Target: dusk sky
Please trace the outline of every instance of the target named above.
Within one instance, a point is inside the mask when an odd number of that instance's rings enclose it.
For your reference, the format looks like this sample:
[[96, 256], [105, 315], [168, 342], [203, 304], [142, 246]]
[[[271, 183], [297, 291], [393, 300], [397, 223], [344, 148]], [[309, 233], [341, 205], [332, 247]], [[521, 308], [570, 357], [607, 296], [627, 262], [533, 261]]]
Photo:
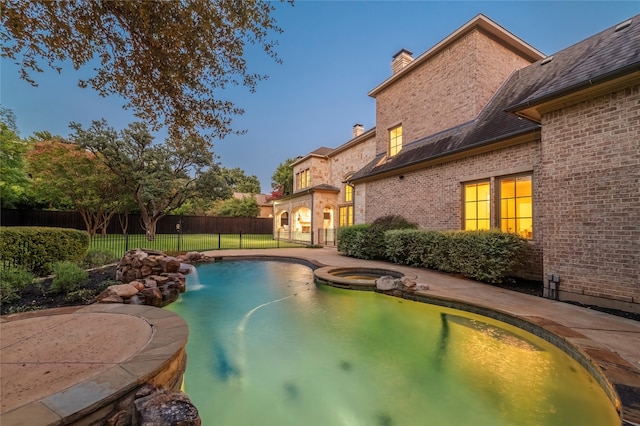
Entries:
[[[277, 166], [288, 158], [302, 156], [321, 146], [337, 147], [350, 139], [353, 125], [360, 122], [367, 130], [375, 126], [375, 100], [366, 94], [391, 75], [391, 59], [402, 47], [410, 50], [417, 57], [481, 12], [510, 32], [544, 53], [550, 55], [640, 13], [640, 0], [630, 1], [490, 1], [296, 1], [294, 6], [276, 2], [275, 16], [284, 33], [274, 36], [280, 42], [277, 51], [284, 64], [277, 64], [261, 52], [251, 52], [246, 56], [250, 72], [270, 75], [269, 79], [258, 84], [256, 94], [242, 87], [234, 88], [223, 95], [246, 112], [233, 120], [234, 129], [247, 131], [245, 135], [228, 137], [215, 143], [214, 151], [222, 165], [229, 168], [240, 167], [248, 175], [258, 175], [264, 193], [271, 193], [271, 177]], [[101, 98], [94, 90], [77, 88], [77, 80], [91, 70], [76, 71], [67, 66], [61, 74], [49, 69], [35, 76], [39, 86], [33, 87], [18, 78], [18, 67], [4, 58], [1, 65], [0, 103], [15, 112], [20, 137], [26, 137], [43, 130], [67, 137], [70, 133], [69, 122], [80, 122], [86, 129], [93, 120], [105, 118], [110, 126], [120, 130], [136, 120], [132, 112], [122, 109], [122, 98]]]

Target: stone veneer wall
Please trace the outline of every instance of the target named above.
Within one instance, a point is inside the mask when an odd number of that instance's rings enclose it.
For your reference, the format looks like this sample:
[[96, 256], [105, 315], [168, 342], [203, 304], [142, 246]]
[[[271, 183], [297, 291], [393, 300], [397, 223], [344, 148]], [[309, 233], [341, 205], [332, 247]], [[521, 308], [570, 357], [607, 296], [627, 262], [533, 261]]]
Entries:
[[[497, 199], [496, 178], [533, 171], [534, 193], [533, 209], [534, 221], [534, 235], [529, 247], [530, 251], [526, 267], [519, 271], [523, 278], [542, 280], [542, 260], [541, 247], [543, 240], [543, 233], [540, 208], [541, 190], [537, 183], [540, 177], [540, 142], [529, 142], [428, 167], [414, 171], [398, 173], [398, 175], [366, 183], [366, 222], [370, 223], [377, 218], [388, 215], [399, 214], [409, 220], [418, 224], [420, 228], [434, 230], [461, 230], [462, 183], [480, 180], [490, 179], [492, 183], [491, 193], [492, 201]], [[493, 202], [491, 208], [491, 217], [495, 219], [498, 215], [497, 203]]]
[[513, 71], [525, 67], [531, 63], [485, 35], [483, 31], [474, 30], [410, 72], [376, 95], [376, 117], [377, 139], [376, 152], [381, 153], [387, 151], [388, 129], [402, 123], [404, 145], [475, 118], [500, 86]]
[[607, 299], [622, 309], [640, 312], [640, 84], [636, 85], [569, 106], [543, 115], [541, 152], [542, 158], [540, 178], [542, 187], [540, 205], [545, 236], [544, 243], [544, 272], [560, 275], [560, 299], [587, 302], [595, 296], [601, 305]]

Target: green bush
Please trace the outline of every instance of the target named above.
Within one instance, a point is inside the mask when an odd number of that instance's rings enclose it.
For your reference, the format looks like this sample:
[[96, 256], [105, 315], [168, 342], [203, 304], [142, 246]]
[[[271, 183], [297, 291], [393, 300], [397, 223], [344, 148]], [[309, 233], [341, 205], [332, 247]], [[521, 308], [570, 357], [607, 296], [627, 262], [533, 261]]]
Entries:
[[82, 263], [83, 267], [88, 269], [95, 268], [115, 263], [119, 260], [108, 250], [98, 249], [90, 249], [87, 253]]
[[437, 264], [444, 238], [443, 232], [412, 229], [397, 229], [385, 232], [385, 258], [395, 263], [428, 268], [435, 269]]
[[31, 273], [23, 269], [14, 267], [0, 267], [0, 303], [7, 303], [19, 299], [20, 295], [19, 296], [20, 291], [32, 283], [34, 279], [34, 275]]
[[527, 240], [513, 233], [505, 233], [498, 230], [481, 231], [452, 232], [446, 233], [449, 241], [448, 253], [449, 261], [447, 266], [456, 272], [477, 280], [490, 283], [501, 283], [504, 278], [511, 273], [520, 260], [522, 254], [527, 246]]
[[58, 293], [70, 293], [75, 291], [87, 282], [89, 277], [88, 272], [84, 270], [74, 263], [69, 261], [62, 261], [54, 264], [53, 271], [54, 276], [51, 287], [51, 291]]
[[352, 257], [360, 257], [365, 233], [371, 225], [368, 224], [360, 224], [346, 227], [342, 227], [338, 229], [337, 238], [337, 250], [343, 254]]
[[56, 262], [65, 261], [80, 262], [84, 257], [89, 247], [90, 239], [87, 232], [73, 229], [37, 227], [0, 227], [0, 260], [8, 264], [23, 268], [41, 276], [50, 273], [52, 265]]
[[460, 274], [476, 280], [491, 283], [499, 283], [510, 274], [518, 263], [527, 246], [526, 240], [514, 234], [506, 233], [497, 230], [483, 231], [455, 231], [445, 232], [418, 230], [394, 230], [385, 232], [385, 254], [387, 259], [393, 262], [443, 271], [450, 273]]
[[361, 224], [339, 229], [338, 236], [338, 251], [348, 256], [364, 259], [385, 259], [385, 232], [394, 229], [416, 229], [417, 225], [408, 221], [401, 216], [397, 215], [389, 215], [377, 219], [370, 224]]

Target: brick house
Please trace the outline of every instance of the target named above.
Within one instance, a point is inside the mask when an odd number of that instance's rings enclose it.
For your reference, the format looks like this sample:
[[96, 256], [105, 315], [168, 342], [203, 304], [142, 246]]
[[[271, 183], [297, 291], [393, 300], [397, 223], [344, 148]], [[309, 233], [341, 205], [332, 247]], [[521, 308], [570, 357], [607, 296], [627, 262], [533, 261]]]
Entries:
[[335, 230], [340, 226], [354, 225], [354, 220], [361, 222], [365, 221], [364, 206], [354, 206], [354, 188], [348, 182], [352, 175], [366, 165], [375, 155], [375, 128], [366, 132], [361, 125], [357, 124], [353, 128], [353, 138], [335, 149], [323, 147], [315, 150], [303, 157], [299, 157], [292, 165], [294, 177], [293, 195], [273, 201], [274, 211], [274, 234], [279, 237], [291, 240], [331, 245], [335, 243]]
[[[324, 188], [331, 191], [331, 200], [317, 205], [320, 195], [303, 201], [302, 187], [288, 199], [290, 209], [307, 205], [314, 229], [326, 225], [318, 219], [345, 206], [348, 193], [353, 212], [348, 220], [328, 224], [367, 223], [387, 214], [400, 214], [426, 229], [447, 230], [496, 228], [519, 234], [529, 241], [528, 263], [519, 270], [520, 276], [545, 281], [547, 296], [640, 312], [640, 14], [548, 57], [480, 14], [414, 60], [410, 51], [402, 50], [392, 58], [392, 75], [368, 94], [376, 99], [376, 126], [333, 151], [325, 148], [300, 159], [294, 166], [294, 174], [310, 172], [308, 191]], [[340, 159], [354, 154], [358, 143], [366, 144], [361, 162]]]

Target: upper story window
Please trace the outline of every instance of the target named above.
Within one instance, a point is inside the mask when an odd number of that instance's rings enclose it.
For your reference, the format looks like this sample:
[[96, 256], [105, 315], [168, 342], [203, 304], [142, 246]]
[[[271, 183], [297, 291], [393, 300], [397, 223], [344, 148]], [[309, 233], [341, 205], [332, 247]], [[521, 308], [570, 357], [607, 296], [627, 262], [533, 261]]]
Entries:
[[298, 190], [306, 188], [310, 186], [310, 170], [308, 169], [303, 170], [303, 171], [296, 173], [296, 190]]
[[463, 222], [464, 230], [481, 230], [490, 229], [491, 225], [490, 210], [490, 181], [483, 181], [472, 183], [464, 184], [464, 198], [463, 203], [464, 207], [463, 216]]
[[400, 125], [389, 130], [389, 152], [388, 157], [392, 157], [396, 155], [402, 148], [402, 126]]
[[515, 233], [530, 240], [533, 236], [532, 183], [532, 175], [525, 176], [510, 177], [500, 179], [500, 227], [503, 232]]
[[345, 194], [344, 201], [347, 202], [352, 202], [353, 200], [353, 186], [346, 184], [345, 187], [345, 191], [344, 196]]

